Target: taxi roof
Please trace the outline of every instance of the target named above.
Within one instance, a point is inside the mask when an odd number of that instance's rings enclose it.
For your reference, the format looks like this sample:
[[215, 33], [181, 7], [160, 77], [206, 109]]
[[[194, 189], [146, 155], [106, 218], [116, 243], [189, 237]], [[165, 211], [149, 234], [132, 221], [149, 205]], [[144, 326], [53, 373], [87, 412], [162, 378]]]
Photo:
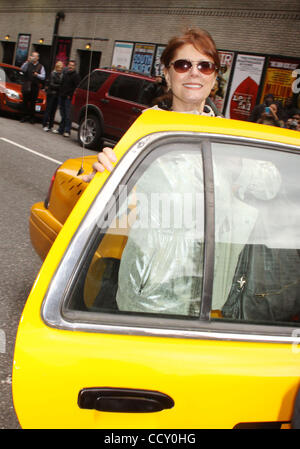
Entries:
[[289, 145], [300, 146], [300, 132], [274, 126], [259, 124], [245, 121], [241, 121], [219, 117], [212, 117], [202, 116], [195, 114], [181, 113], [170, 111], [162, 111], [153, 109], [149, 109], [144, 111], [126, 133], [122, 140], [122, 142], [125, 136], [128, 144], [138, 140], [148, 134], [171, 131], [176, 132], [194, 132], [214, 134], [248, 138], [271, 142], [280, 143]]

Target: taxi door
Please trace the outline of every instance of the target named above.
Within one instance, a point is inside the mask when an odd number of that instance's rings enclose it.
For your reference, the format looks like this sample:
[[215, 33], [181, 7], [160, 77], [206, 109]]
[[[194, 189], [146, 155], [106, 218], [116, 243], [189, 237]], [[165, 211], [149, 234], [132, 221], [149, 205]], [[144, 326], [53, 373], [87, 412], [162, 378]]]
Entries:
[[[153, 134], [138, 141], [124, 157], [105, 184], [105, 175], [96, 176], [78, 202], [51, 249], [34, 285], [23, 312], [16, 341], [13, 371], [13, 396], [15, 409], [22, 428], [135, 428], [163, 429], [190, 428], [280, 427], [291, 421], [293, 405], [299, 382], [300, 357], [292, 327], [284, 327], [273, 322], [271, 326], [223, 319], [221, 309], [214, 310], [212, 301], [214, 273], [214, 233], [210, 232], [214, 224], [210, 148], [208, 142], [192, 133], [177, 134], [165, 132]], [[180, 215], [195, 200], [195, 207], [188, 210], [188, 226], [184, 228]], [[178, 176], [179, 166], [190, 174], [186, 177]]]

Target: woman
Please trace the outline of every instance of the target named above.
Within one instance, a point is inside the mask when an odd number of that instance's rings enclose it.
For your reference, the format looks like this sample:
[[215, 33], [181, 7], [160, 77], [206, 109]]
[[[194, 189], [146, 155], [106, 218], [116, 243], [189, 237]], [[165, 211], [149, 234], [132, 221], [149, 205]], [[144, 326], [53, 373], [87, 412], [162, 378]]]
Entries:
[[278, 109], [278, 105], [274, 103], [270, 104], [269, 109], [265, 108], [265, 110], [261, 115], [260, 119], [257, 122], [257, 123], [274, 126], [280, 127], [284, 127], [284, 123], [279, 117]]
[[43, 127], [44, 131], [51, 131], [54, 123], [55, 114], [57, 109], [59, 96], [59, 92], [62, 80], [64, 64], [59, 60], [55, 65], [54, 69], [50, 75], [49, 82], [47, 90], [47, 101], [46, 110], [44, 114], [43, 121]]
[[[119, 271], [118, 288], [116, 299], [119, 310], [146, 313], [199, 316], [199, 301], [203, 275], [200, 262], [203, 258], [203, 230], [194, 229], [198, 222], [192, 216], [190, 232], [193, 238], [188, 237], [185, 228], [176, 229], [171, 226], [167, 233], [159, 227], [161, 220], [160, 211], [151, 211], [154, 225], [147, 228], [138, 227], [130, 232], [123, 252]], [[244, 165], [240, 159], [237, 166], [224, 156], [225, 160], [215, 168], [216, 236], [216, 247], [215, 256], [217, 271], [215, 278], [213, 301], [213, 308], [220, 310], [227, 298], [240, 253], [257, 220], [257, 210], [243, 202], [243, 198], [238, 198], [232, 187], [233, 177], [236, 188], [243, 196], [251, 183], [253, 195], [259, 194], [261, 200], [267, 200], [276, 195], [280, 180], [274, 167], [267, 167], [259, 161], [249, 161]], [[170, 103], [152, 107], [152, 109], [166, 109], [172, 111], [210, 116], [215, 116], [213, 109], [206, 102], [215, 83], [219, 65], [218, 52], [212, 39], [207, 32], [200, 30], [189, 30], [183, 36], [172, 38], [162, 54], [165, 79], [172, 94]], [[136, 194], [151, 195], [151, 186], [154, 178], [157, 191], [169, 194], [173, 191], [177, 193], [203, 194], [203, 173], [201, 159], [198, 155], [179, 154], [175, 165], [171, 158], [157, 158], [136, 184]], [[89, 181], [97, 171], [112, 170], [116, 158], [112, 149], [106, 148], [98, 156], [98, 162], [93, 165], [94, 172], [82, 179]], [[270, 193], [264, 187], [264, 182], [270, 183], [275, 189]], [[142, 202], [140, 202], [137, 216], [144, 216]], [[232, 248], [231, 242], [238, 242], [243, 233], [242, 243]], [[178, 176], [172, 176], [173, 170], [178, 170]], [[257, 179], [264, 179], [261, 183], [256, 183]], [[185, 179], [184, 189], [182, 179]]]
[[[203, 30], [191, 29], [186, 32], [181, 36], [172, 38], [169, 42], [162, 55], [161, 61], [164, 66], [164, 74], [168, 87], [171, 92], [171, 103], [158, 106], [154, 106], [154, 109], [166, 109], [177, 112], [189, 113], [212, 116], [216, 115], [211, 107], [205, 104], [206, 101], [215, 83], [220, 63], [218, 52], [215, 44], [209, 33]], [[84, 176], [82, 180], [89, 182], [97, 171], [102, 172], [106, 169], [111, 171], [116, 160], [115, 152], [110, 148], [104, 148], [102, 152], [98, 154], [98, 161], [93, 166], [93, 173]]]

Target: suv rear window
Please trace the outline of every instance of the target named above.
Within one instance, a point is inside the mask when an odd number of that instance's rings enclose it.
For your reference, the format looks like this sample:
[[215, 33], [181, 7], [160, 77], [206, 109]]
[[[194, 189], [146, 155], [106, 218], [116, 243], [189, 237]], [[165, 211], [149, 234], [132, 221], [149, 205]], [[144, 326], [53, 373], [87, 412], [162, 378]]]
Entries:
[[143, 80], [136, 78], [122, 75], [118, 76], [111, 86], [109, 91], [109, 95], [115, 97], [130, 101], [139, 103], [140, 91], [143, 84]]
[[90, 84], [88, 87], [88, 76], [87, 76], [83, 79], [79, 85], [79, 88], [86, 90], [89, 88], [90, 91], [95, 92], [99, 90], [99, 89], [104, 83], [110, 75], [108, 72], [98, 71], [100, 70], [96, 70], [91, 73], [90, 78]]

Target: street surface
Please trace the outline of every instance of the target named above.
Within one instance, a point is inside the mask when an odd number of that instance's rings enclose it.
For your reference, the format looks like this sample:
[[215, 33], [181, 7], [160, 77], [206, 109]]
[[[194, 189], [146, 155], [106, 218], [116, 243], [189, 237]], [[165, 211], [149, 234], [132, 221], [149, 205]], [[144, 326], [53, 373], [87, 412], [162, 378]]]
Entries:
[[[0, 232], [0, 251], [1, 258], [0, 287], [0, 429], [16, 429], [20, 427], [14, 410], [11, 391], [12, 383], [12, 368], [13, 356], [16, 333], [22, 310], [36, 276], [42, 263], [31, 245], [28, 228], [28, 221], [31, 205], [38, 201], [43, 201], [47, 194], [51, 178], [59, 163], [69, 158], [82, 157], [83, 151], [78, 144], [76, 132], [73, 130], [69, 139], [49, 132], [44, 132], [41, 124], [20, 123], [18, 119], [0, 116], [0, 147], [1, 169], [0, 185], [1, 197]], [[84, 155], [96, 154], [96, 152], [85, 149]]]

